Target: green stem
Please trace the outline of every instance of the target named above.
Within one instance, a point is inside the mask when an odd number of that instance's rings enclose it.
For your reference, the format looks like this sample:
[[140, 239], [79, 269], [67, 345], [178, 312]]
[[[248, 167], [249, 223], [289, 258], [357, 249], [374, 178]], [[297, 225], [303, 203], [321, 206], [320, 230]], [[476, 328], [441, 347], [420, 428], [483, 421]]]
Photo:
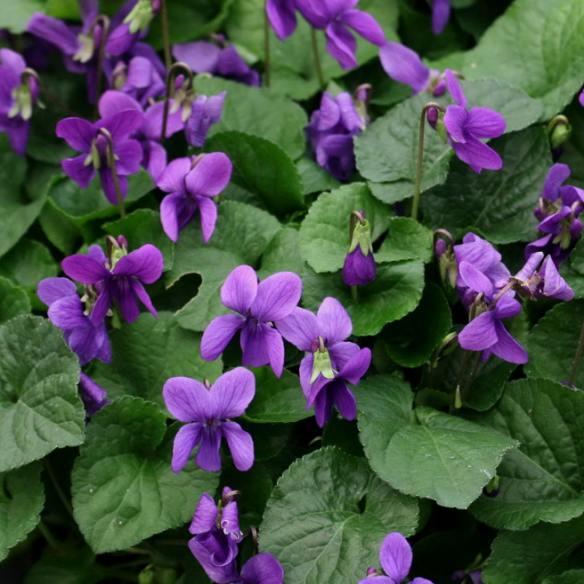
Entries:
[[355, 303], [358, 303], [359, 299], [359, 291], [357, 286], [351, 286], [350, 289], [351, 294], [352, 298]]
[[313, 55], [316, 75], [321, 89], [325, 87], [325, 82], [321, 64], [320, 53], [318, 45], [317, 33], [316, 29], [311, 27], [311, 38]]
[[113, 146], [113, 142], [111, 134], [104, 128], [99, 131], [105, 138], [107, 142], [106, 153], [107, 164], [112, 176], [112, 180], [121, 219], [126, 217], [124, 200], [119, 179], [117, 172], [117, 168], [116, 159]]
[[426, 119], [427, 111], [431, 108], [440, 108], [439, 104], [432, 102], [428, 102], [423, 108], [421, 113], [419, 122], [418, 141], [416, 165], [415, 186], [411, 215], [414, 220], [417, 220], [418, 215], [422, 184], [423, 174], [423, 167], [424, 145]]
[[174, 93], [174, 86], [177, 75], [182, 72], [187, 78], [186, 84], [187, 82], [191, 88], [192, 87], [193, 81], [193, 74], [191, 69], [186, 63], [180, 62], [176, 62], [167, 70], [166, 89], [164, 104], [161, 136], [160, 141], [163, 142], [166, 138], [168, 119], [170, 108], [170, 101]]
[[96, 18], [95, 25], [96, 25], [101, 23], [102, 27], [100, 44], [98, 49], [97, 64], [96, 93], [96, 101], [100, 99], [101, 94], [102, 80], [104, 73], [105, 55], [107, 38], [109, 34], [110, 25], [110, 21], [108, 17], [103, 15], [101, 15]]
[[53, 535], [49, 529], [41, 519], [38, 525], [38, 529], [45, 539], [51, 548], [58, 549], [60, 548], [60, 544], [56, 538]]
[[581, 326], [578, 344], [574, 358], [572, 364], [570, 375], [568, 381], [569, 385], [574, 386], [576, 378], [582, 359], [584, 355], [584, 321]]
[[61, 487], [56, 476], [48, 459], [45, 459], [45, 469], [54, 488], [57, 494], [63, 505], [70, 515], [73, 517], [73, 512], [72, 507], [69, 501]]
[[269, 21], [267, 13], [266, 6], [264, 6], [264, 79], [266, 87], [270, 88], [271, 80], [271, 64], [270, 41], [270, 28]]
[[171, 68], [172, 62], [171, 52], [170, 45], [170, 40], [168, 18], [168, 14], [166, 0], [161, 0], [161, 24], [163, 40], [163, 45], [165, 64], [167, 69]]

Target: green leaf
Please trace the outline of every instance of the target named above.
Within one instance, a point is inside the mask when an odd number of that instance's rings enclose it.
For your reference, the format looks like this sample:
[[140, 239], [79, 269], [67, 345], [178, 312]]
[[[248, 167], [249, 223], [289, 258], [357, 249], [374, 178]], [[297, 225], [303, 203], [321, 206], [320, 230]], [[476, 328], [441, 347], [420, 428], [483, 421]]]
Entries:
[[269, 211], [283, 215], [304, 207], [303, 191], [300, 177], [294, 163], [284, 151], [275, 144], [263, 138], [238, 132], [225, 132], [213, 136], [206, 145], [207, 150], [213, 152], [223, 152], [227, 154], [233, 163], [234, 169], [232, 181], [236, 184], [259, 197]]
[[543, 584], [581, 584], [584, 580], [584, 570], [571, 570], [560, 575], [547, 578], [543, 581]]
[[166, 271], [172, 268], [174, 257], [174, 246], [171, 240], [167, 236], [162, 229], [159, 213], [150, 209], [138, 209], [122, 219], [109, 223], [103, 225], [104, 230], [109, 234], [115, 236], [124, 235], [128, 241], [129, 249], [136, 249], [141, 246], [148, 243], [155, 245], [162, 253], [164, 257], [164, 267]]
[[300, 159], [297, 163], [297, 168], [301, 178], [301, 182], [303, 186], [303, 193], [306, 195], [328, 191], [338, 188], [340, 184], [336, 179], [314, 161], [310, 158], [306, 157]]
[[[5, 134], [0, 136], [0, 257], [15, 245], [37, 218], [45, 202], [46, 194], [43, 190], [34, 193], [34, 197], [29, 197], [25, 192], [25, 183], [27, 176], [27, 166], [25, 158], [19, 156], [12, 152]], [[14, 9], [8, 9], [9, 12]]]
[[[570, 377], [574, 359], [579, 342], [580, 329], [584, 320], [584, 301], [556, 304], [533, 328], [528, 335], [527, 348], [530, 359], [525, 369], [528, 377], [551, 379], [558, 382], [566, 382]], [[584, 389], [584, 366], [580, 366], [574, 380], [574, 384], [578, 387]]]
[[464, 509], [480, 495], [482, 489], [494, 475], [504, 453], [516, 444], [513, 440], [500, 433], [463, 419], [419, 406], [413, 415], [412, 408], [413, 394], [404, 382], [389, 376], [380, 376], [365, 380], [358, 388], [359, 428], [362, 443], [371, 466], [378, 476], [403, 493], [415, 496], [433, 499], [443, 506]]
[[2, 10], [0, 14], [0, 28], [8, 30], [13, 33], [18, 34], [26, 31], [27, 24], [31, 16], [36, 12], [44, 12], [44, 2], [41, 0], [18, 0], [18, 2], [9, 2], [2, 6]]
[[566, 281], [574, 291], [576, 298], [580, 299], [584, 298], [584, 239], [581, 239], [572, 251], [567, 259], [561, 264], [560, 272]]
[[312, 410], [306, 408], [306, 403], [301, 388], [298, 376], [285, 370], [282, 378], [276, 378], [271, 369], [264, 367], [254, 371], [256, 379], [256, 394], [253, 401], [246, 411], [245, 418], [254, 423], [292, 423], [313, 416]]
[[220, 302], [219, 291], [227, 275], [237, 266], [245, 263], [253, 265], [257, 263], [261, 255], [280, 228], [279, 222], [271, 215], [253, 206], [232, 201], [224, 201], [219, 208], [219, 215], [216, 230], [209, 245], [202, 244], [199, 227], [192, 226], [181, 233], [181, 238], [175, 249], [175, 259], [173, 267], [167, 278], [167, 285], [172, 286], [181, 278], [188, 274], [199, 274], [203, 280], [195, 297], [176, 313], [179, 325], [190, 330], [203, 331], [212, 318], [227, 311]]
[[277, 555], [285, 570], [287, 584], [320, 584], [324, 582], [339, 584], [353, 584], [363, 577], [367, 566], [378, 564], [378, 549], [385, 535], [391, 531], [399, 531], [407, 536], [416, 530], [419, 518], [419, 508], [416, 500], [399, 494], [373, 476], [363, 459], [351, 456], [336, 448], [323, 448], [296, 461], [280, 478], [268, 502], [261, 528], [261, 550]]
[[367, 219], [371, 225], [373, 241], [379, 237], [387, 228], [390, 211], [372, 197], [366, 185], [361, 183], [354, 183], [341, 187], [333, 192], [321, 194], [311, 207], [301, 226], [300, 233], [300, 247], [303, 257], [316, 272], [335, 272], [342, 268], [350, 243], [349, 226], [352, 211], [364, 211]]
[[57, 448], [80, 445], [83, 441], [85, 411], [78, 394], [79, 365], [76, 356], [67, 348], [60, 333], [46, 320], [39, 317], [19, 316], [0, 327], [0, 442], [2, 446], [0, 457], [0, 471], [7, 471], [24, 465], [41, 458]]
[[97, 564], [95, 554], [86, 546], [80, 547], [76, 544], [60, 547], [58, 551], [47, 549], [40, 560], [27, 572], [24, 584], [96, 584], [107, 578], [108, 574], [107, 567]]
[[428, 229], [413, 219], [405, 217], [394, 217], [389, 220], [388, 233], [380, 248], [375, 255], [377, 262], [393, 262], [407, 260], [418, 260], [428, 263], [433, 257], [433, 233]]
[[304, 268], [304, 263], [298, 251], [299, 247], [299, 231], [291, 227], [285, 227], [278, 232], [267, 247], [262, 257], [260, 277], [263, 278], [279, 271], [291, 271], [300, 274]]
[[441, 289], [433, 283], [429, 283], [425, 289], [420, 303], [415, 310], [399, 322], [390, 324], [383, 331], [382, 336], [387, 352], [393, 361], [403, 366], [412, 368], [421, 366], [429, 360], [433, 352], [452, 328], [452, 319], [449, 305]]
[[75, 462], [72, 474], [72, 495], [74, 516], [84, 537], [96, 554], [125, 549], [157, 533], [181, 526], [190, 519], [197, 502], [204, 491], [214, 492], [218, 482], [218, 475], [204, 472], [191, 464], [179, 474], [173, 473], [170, 467], [173, 431], [166, 431], [166, 418], [156, 405], [138, 398], [124, 397], [96, 414], [88, 428], [87, 440]]
[[485, 423], [520, 442], [520, 446], [506, 454], [497, 472], [500, 482], [499, 493], [493, 497], [482, 497], [470, 507], [474, 515], [480, 520], [496, 528], [519, 530], [525, 529], [539, 522], [560, 523], [584, 514], [584, 478], [575, 469], [584, 468], [584, 430], [580, 421], [584, 415], [584, 394], [550, 381], [524, 379], [507, 384], [504, 395], [495, 408], [484, 417]]
[[450, 230], [457, 239], [474, 228], [492, 243], [507, 243], [532, 240], [537, 232], [533, 212], [551, 162], [548, 140], [543, 129], [534, 127], [494, 141], [490, 144], [503, 156], [504, 168], [499, 172], [487, 171], [477, 174], [460, 161], [454, 162], [446, 183], [424, 194], [422, 198], [422, 206], [425, 222], [433, 228], [444, 228]]
[[423, 263], [416, 261], [411, 261], [378, 266], [376, 281], [359, 289], [357, 301], [352, 297], [350, 289], [343, 283], [341, 274], [317, 274], [307, 267], [303, 273], [304, 287], [304, 302], [307, 308], [315, 310], [326, 296], [332, 296], [338, 299], [350, 314], [353, 324], [353, 334], [360, 336], [372, 336], [380, 332], [384, 325], [401, 319], [414, 310], [420, 301], [424, 284], [424, 272]]
[[58, 267], [48, 248], [44, 245], [36, 241], [28, 239], [22, 239], [15, 247], [0, 260], [0, 274], [12, 280], [23, 287], [34, 291], [40, 280], [47, 278], [56, 276], [58, 272]]
[[5, 473], [0, 473], [0, 561], [5, 559], [10, 549], [23, 540], [38, 524], [45, 500], [43, 485], [40, 478], [41, 468], [40, 464], [35, 463], [25, 467]]
[[222, 364], [220, 359], [211, 363], [202, 360], [199, 353], [200, 335], [180, 328], [174, 316], [169, 313], [161, 312], [156, 319], [149, 314], [142, 314], [136, 322], [113, 331], [111, 337], [113, 359], [111, 364], [96, 362], [90, 375], [107, 390], [110, 398], [115, 398], [130, 395], [142, 398], [156, 403], [164, 410], [162, 398], [162, 387], [169, 377], [184, 376], [202, 380], [207, 378], [213, 380], [221, 374]]
[[305, 149], [305, 138], [304, 129], [308, 122], [306, 113], [299, 105], [288, 99], [278, 96], [267, 90], [229, 81], [223, 79], [200, 76], [195, 81], [197, 91], [202, 94], [209, 95], [214, 95], [223, 91], [227, 92], [222, 118], [211, 130], [211, 136], [223, 132], [235, 131], [244, 133], [268, 140], [277, 145], [288, 154], [291, 159], [296, 160], [302, 155]]
[[29, 298], [25, 290], [4, 277], [0, 277], [0, 323], [6, 322], [15, 317], [22, 314], [28, 314], [31, 310], [31, 306]]
[[39, 218], [40, 225], [45, 235], [51, 244], [55, 246], [58, 250], [67, 255], [73, 253], [79, 246], [78, 242], [82, 236], [81, 231], [72, 218], [61, 210], [53, 199], [48, 198]]
[[581, 80], [584, 76], [584, 6], [580, 0], [560, 0], [551, 3], [547, 0], [518, 0], [511, 5], [503, 16], [498, 19], [486, 32], [475, 49], [464, 54], [461, 72], [469, 79], [492, 77], [506, 81], [523, 90], [533, 98], [539, 99], [544, 106], [543, 119], [548, 119], [563, 109], [581, 87]]
[[492, 543], [492, 553], [483, 572], [483, 579], [489, 584], [538, 584], [546, 580], [548, 576], [561, 573], [572, 567], [574, 551], [579, 547], [584, 539], [584, 516], [558, 525], [541, 524], [533, 527], [526, 531], [518, 532], [501, 531]]

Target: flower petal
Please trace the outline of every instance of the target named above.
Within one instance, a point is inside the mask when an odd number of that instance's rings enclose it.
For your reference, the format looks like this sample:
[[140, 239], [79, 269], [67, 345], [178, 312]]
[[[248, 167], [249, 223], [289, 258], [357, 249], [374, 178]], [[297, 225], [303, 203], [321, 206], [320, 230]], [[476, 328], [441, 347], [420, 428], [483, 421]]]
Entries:
[[247, 471], [253, 466], [254, 460], [254, 445], [253, 440], [250, 434], [242, 429], [240, 425], [234, 422], [225, 422], [222, 426], [224, 436], [227, 441], [233, 460], [235, 467], [240, 471]]
[[503, 162], [499, 154], [492, 148], [475, 139], [468, 139], [464, 144], [455, 142], [452, 146], [458, 158], [470, 166], [475, 172], [479, 172], [483, 169], [492, 170], [499, 170], [503, 167]]
[[200, 448], [197, 454], [196, 459], [197, 465], [208, 472], [216, 472], [221, 470], [221, 461], [220, 450], [222, 434], [220, 429], [213, 427], [214, 428], [207, 427], [203, 429]]
[[286, 340], [302, 351], [311, 351], [313, 343], [317, 340], [319, 333], [317, 317], [310, 311], [302, 308], [296, 307], [288, 316], [281, 320], [279, 320], [275, 323], [278, 330]]
[[191, 523], [189, 528], [189, 532], [194, 535], [204, 534], [212, 530], [216, 525], [218, 510], [217, 505], [209, 493], [203, 493], [199, 500]]
[[330, 345], [344, 340], [350, 336], [352, 332], [352, 323], [350, 317], [347, 312], [338, 300], [331, 297], [327, 297], [322, 302], [317, 313], [317, 318], [320, 331], [320, 335], [324, 337], [328, 345]]
[[416, 94], [425, 90], [430, 80], [430, 69], [424, 64], [419, 56], [415, 51], [397, 42], [389, 41], [380, 50], [379, 55], [382, 66], [386, 73], [394, 80], [410, 86]]
[[246, 314], [250, 308], [256, 297], [258, 286], [258, 282], [256, 272], [250, 266], [242, 265], [234, 269], [227, 277], [221, 289], [221, 302], [227, 307], [241, 314]]
[[462, 143], [466, 142], [466, 135], [465, 130], [468, 119], [468, 112], [464, 107], [456, 105], [451, 105], [446, 108], [444, 119], [445, 127], [451, 140], [457, 143]]
[[490, 351], [499, 358], [508, 362], [516, 364], [524, 364], [528, 362], [528, 356], [527, 352], [520, 343], [517, 342], [506, 329], [502, 322], [496, 320], [495, 325], [498, 339], [496, 343], [490, 347]]
[[241, 574], [244, 584], [284, 584], [284, 571], [280, 563], [274, 555], [267, 553], [260, 553], [248, 560], [241, 569]]
[[218, 211], [216, 203], [212, 199], [201, 196], [196, 198], [199, 211], [201, 226], [202, 239], [204, 243], [208, 243], [214, 232], [217, 220]]
[[216, 317], [205, 329], [201, 340], [200, 351], [201, 357], [205, 360], [212, 361], [218, 358], [230, 342], [235, 334], [243, 325], [245, 321], [239, 314], [229, 314]]
[[265, 331], [265, 341], [268, 353], [269, 361], [271, 368], [278, 379], [282, 375], [284, 366], [285, 352], [283, 339], [280, 333], [275, 328], [267, 328]]
[[473, 351], [480, 351], [488, 349], [494, 345], [497, 341], [497, 334], [495, 328], [496, 320], [492, 311], [489, 311], [481, 314], [464, 327], [458, 336], [458, 342], [463, 349]]
[[341, 415], [346, 420], [351, 421], [355, 419], [357, 415], [357, 408], [355, 396], [346, 386], [342, 381], [338, 380], [330, 384], [330, 387], [327, 387], [327, 391], [333, 392], [331, 397], [335, 406]]
[[46, 41], [55, 46], [66, 55], [71, 56], [75, 54], [79, 48], [79, 42], [76, 35], [73, 32], [63, 21], [37, 12], [31, 18], [27, 26], [27, 31], [37, 37]]
[[84, 284], [96, 284], [109, 277], [110, 273], [105, 266], [87, 255], [78, 254], [65, 258], [62, 262], [61, 266], [66, 275], [72, 279]]
[[296, 308], [302, 293], [302, 282], [300, 278], [297, 274], [290, 272], [279, 272], [261, 281], [258, 287], [256, 297], [250, 309], [251, 314], [260, 321], [277, 321], [285, 318]]
[[374, 45], [381, 46], [385, 43], [385, 34], [382, 28], [374, 17], [366, 12], [355, 9], [345, 10], [340, 19], [343, 23], [350, 27], [362, 37]]
[[452, 98], [456, 104], [461, 106], [466, 107], [467, 103], [467, 100], [461, 85], [458, 77], [455, 72], [449, 69], [446, 69], [444, 74], [448, 90]]
[[354, 37], [347, 27], [337, 22], [333, 22], [326, 27], [326, 42], [327, 50], [332, 57], [338, 62], [343, 69], [350, 69], [357, 66], [356, 55], [357, 43]]
[[211, 399], [213, 406], [212, 416], [216, 419], [223, 419], [234, 418], [242, 415], [255, 396], [255, 377], [250, 371], [242, 367], [238, 367], [225, 373], [218, 378], [212, 386], [211, 391]]
[[380, 563], [385, 573], [399, 583], [406, 579], [409, 573], [411, 567], [413, 556], [411, 547], [405, 537], [398, 532], [393, 532], [386, 536], [381, 546], [379, 555]]
[[179, 473], [187, 464], [193, 450], [194, 450], [201, 438], [202, 425], [198, 423], [190, 423], [180, 428], [177, 433], [174, 439], [171, 466], [173, 473]]
[[146, 284], [151, 284], [157, 281], [162, 274], [164, 262], [162, 254], [158, 248], [151, 244], [145, 244], [120, 259], [115, 266], [112, 273], [116, 276], [132, 276], [137, 278], [142, 282]]
[[448, 23], [451, 11], [450, 0], [432, 0], [432, 31], [435, 36], [441, 34]]
[[557, 163], [551, 166], [547, 174], [542, 194], [544, 198], [550, 201], [554, 201], [558, 198], [562, 184], [571, 176], [571, 169], [567, 164]]
[[266, 5], [266, 13], [272, 28], [280, 40], [284, 40], [293, 34], [297, 27], [297, 23], [294, 5], [288, 0], [267, 0]]
[[212, 43], [201, 41], [188, 43], [175, 44], [172, 49], [173, 55], [177, 60], [186, 63], [195, 73], [209, 73], [214, 72], [221, 49]]
[[471, 263], [464, 261], [458, 265], [459, 275], [459, 280], [458, 285], [464, 284], [463, 285], [478, 293], [482, 293], [489, 298], [493, 295], [493, 285], [489, 278], [485, 275]]
[[110, 90], [104, 92], [99, 101], [98, 107], [99, 113], [102, 118], [107, 118], [128, 110], [135, 110], [142, 113], [142, 108], [136, 100], [127, 94], [120, 91]]
[[185, 177], [191, 169], [191, 159], [187, 157], [184, 157], [173, 160], [162, 173], [157, 182], [157, 187], [163, 191], [169, 193], [185, 193]]
[[60, 138], [64, 139], [71, 148], [80, 152], [89, 152], [93, 140], [96, 134], [96, 130], [93, 124], [84, 119], [75, 117], [70, 117], [61, 120], [57, 123], [56, 130], [56, 135]]
[[77, 295], [77, 289], [75, 284], [67, 278], [57, 277], [52, 278], [46, 278], [39, 282], [37, 289], [37, 295], [42, 302], [48, 306], [49, 306], [54, 302], [66, 296]]
[[371, 363], [371, 352], [369, 348], [364, 348], [354, 355], [343, 367], [339, 373], [339, 376], [354, 385], [358, 384], [369, 368]]
[[189, 422], [198, 421], [205, 422], [212, 413], [212, 402], [209, 390], [201, 383], [193, 379], [186, 377], [174, 377], [167, 380], [163, 387], [163, 397], [167, 410], [178, 420], [184, 422]]
[[214, 197], [221, 193], [227, 186], [231, 178], [233, 167], [229, 158], [226, 154], [219, 152], [201, 155], [194, 167], [187, 175], [185, 179], [187, 190], [192, 196], [199, 196]]
[[170, 240], [176, 243], [178, 240], [180, 228], [179, 227], [179, 214], [182, 207], [184, 196], [178, 193], [176, 194], [170, 194], [163, 198], [160, 207], [160, 217], [163, 230]]
[[129, 136], [140, 129], [144, 122], [144, 116], [142, 112], [134, 109], [129, 109], [115, 114], [100, 121], [96, 125], [100, 128], [104, 128], [108, 130], [111, 135], [113, 143], [129, 138]]
[[468, 119], [465, 126], [466, 131], [470, 133], [477, 138], [495, 138], [504, 134], [506, 127], [506, 121], [503, 115], [489, 108], [481, 107], [472, 107], [468, 113]]
[[575, 295], [573, 290], [559, 273], [555, 264], [550, 256], [547, 256], [542, 265], [542, 271], [544, 280], [543, 291], [543, 295], [546, 297], [564, 301], [571, 301]]

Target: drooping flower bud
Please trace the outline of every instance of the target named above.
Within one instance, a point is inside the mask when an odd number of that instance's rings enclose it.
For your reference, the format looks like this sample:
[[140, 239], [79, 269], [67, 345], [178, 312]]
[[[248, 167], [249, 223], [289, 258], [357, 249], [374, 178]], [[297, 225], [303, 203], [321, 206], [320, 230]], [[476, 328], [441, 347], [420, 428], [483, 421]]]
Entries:
[[441, 279], [444, 284], [448, 285], [453, 289], [456, 285], [458, 272], [456, 259], [453, 247], [454, 240], [451, 234], [447, 230], [439, 229], [434, 234], [434, 245], [435, 253], [438, 259]]
[[548, 123], [548, 135], [551, 148], [555, 150], [570, 138], [572, 131], [572, 127], [567, 117], [563, 115], [557, 115]]
[[369, 84], [361, 84], [356, 90], [354, 96], [354, 100], [355, 108], [360, 116], [364, 122], [365, 127], [369, 124], [370, 118], [368, 114], [368, 106], [371, 96], [372, 90], [372, 86]]
[[376, 267], [372, 245], [370, 224], [365, 218], [364, 212], [360, 211], [354, 211], [351, 216], [350, 239], [350, 244], [348, 252], [345, 258], [342, 275], [344, 283], [349, 286], [364, 286], [374, 281], [376, 277]]

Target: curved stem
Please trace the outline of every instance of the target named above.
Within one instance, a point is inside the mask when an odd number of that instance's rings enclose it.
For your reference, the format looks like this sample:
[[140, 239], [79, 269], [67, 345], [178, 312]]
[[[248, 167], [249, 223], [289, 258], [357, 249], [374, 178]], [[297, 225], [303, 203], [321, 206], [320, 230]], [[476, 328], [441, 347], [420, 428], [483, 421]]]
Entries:
[[160, 142], [164, 141], [166, 137], [168, 118], [170, 106], [170, 101], [174, 93], [174, 86], [177, 75], [181, 72], [186, 75], [188, 84], [192, 87], [193, 79], [193, 72], [187, 64], [183, 62], [176, 62], [168, 69], [166, 83], [166, 90], [164, 104], [162, 126]]
[[170, 40], [168, 18], [168, 12], [167, 7], [166, 0], [161, 0], [161, 24], [163, 40], [163, 45], [165, 64], [167, 69], [171, 69], [170, 68], [172, 64], [172, 59], [170, 45]]
[[111, 134], [104, 128], [101, 128], [100, 133], [107, 141], [106, 152], [107, 165], [112, 175], [112, 180], [116, 196], [116, 198], [121, 218], [125, 218], [125, 205], [118, 174], [117, 175], [116, 161]]
[[267, 13], [267, 9], [264, 5], [264, 79], [266, 87], [270, 88], [271, 78], [271, 65], [270, 42], [270, 28], [269, 21]]
[[578, 373], [581, 362], [584, 355], [584, 321], [581, 326], [578, 344], [574, 357], [568, 382], [570, 386], [574, 385], [577, 373]]
[[435, 108], [442, 109], [440, 105], [434, 102], [428, 102], [423, 108], [420, 116], [418, 136], [418, 143], [416, 165], [415, 187], [411, 215], [414, 220], [417, 220], [418, 213], [421, 194], [421, 190], [423, 174], [423, 162], [424, 148], [425, 128], [427, 111], [431, 108]]
[[96, 95], [96, 101], [98, 101], [101, 94], [102, 77], [104, 72], [105, 54], [105, 50], [110, 27], [110, 19], [104, 15], [100, 15], [95, 19], [94, 27], [100, 24], [102, 29], [101, 34], [100, 42], [98, 50], [97, 61]]
[[320, 53], [318, 45], [317, 32], [312, 26], [311, 29], [311, 38], [315, 69], [320, 88], [324, 88], [325, 84], [320, 57]]

